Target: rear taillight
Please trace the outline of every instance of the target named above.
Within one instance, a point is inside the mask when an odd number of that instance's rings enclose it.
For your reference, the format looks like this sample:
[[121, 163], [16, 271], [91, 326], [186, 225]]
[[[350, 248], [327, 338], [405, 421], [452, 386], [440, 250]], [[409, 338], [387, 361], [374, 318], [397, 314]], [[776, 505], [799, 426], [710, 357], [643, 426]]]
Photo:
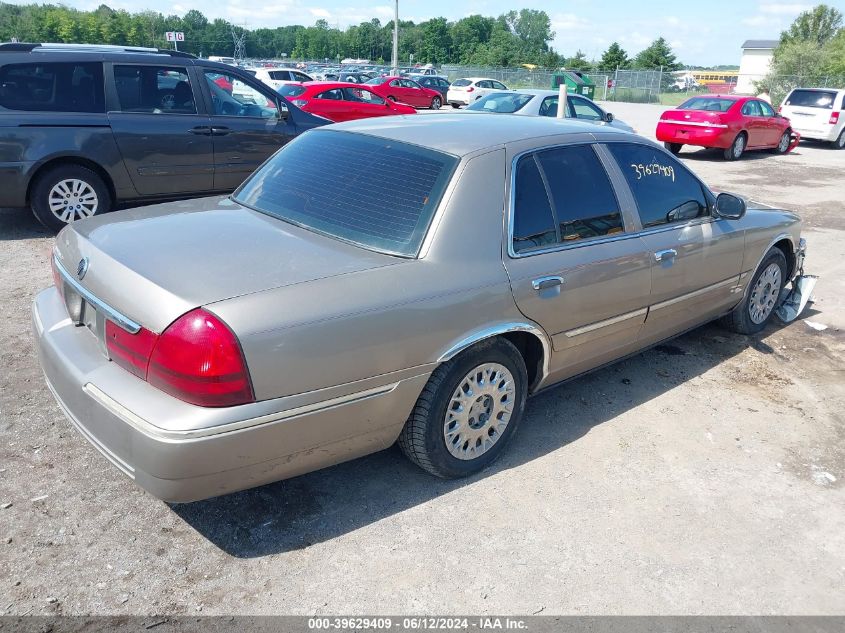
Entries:
[[838, 123], [840, 112], [837, 111], [832, 113], [829, 120], [829, 124], [834, 125]]
[[212, 314], [202, 309], [197, 309], [182, 316], [169, 326], [158, 338], [151, 355], [147, 371], [147, 381], [152, 385], [184, 401], [201, 406], [212, 407], [234, 406], [254, 401], [245, 361], [237, 339], [225, 324]]
[[245, 361], [237, 339], [231, 331], [220, 319], [203, 309], [196, 309], [180, 317], [158, 335], [144, 328], [133, 334], [110, 321], [106, 321], [106, 342], [110, 357], [115, 363], [159, 389], [183, 401], [200, 406], [211, 407], [233, 406], [255, 401]]
[[111, 321], [106, 320], [106, 344], [111, 360], [140, 378], [146, 379], [150, 356], [158, 338], [156, 334], [144, 328], [134, 334], [125, 330]]
[[474, 87], [472, 86], [471, 86], [466, 89], [467, 92], [472, 92], [474, 91]]
[[57, 267], [56, 261], [54, 256], [51, 256], [50, 260], [51, 266], [52, 275], [54, 284], [58, 291], [61, 296], [64, 296], [64, 283], [60, 274]]

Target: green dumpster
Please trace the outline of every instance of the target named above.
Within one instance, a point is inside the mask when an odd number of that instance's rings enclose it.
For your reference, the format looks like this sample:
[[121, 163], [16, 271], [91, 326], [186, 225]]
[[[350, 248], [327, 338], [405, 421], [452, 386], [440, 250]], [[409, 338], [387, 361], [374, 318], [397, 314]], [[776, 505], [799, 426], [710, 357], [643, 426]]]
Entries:
[[561, 71], [552, 75], [552, 89], [559, 89], [560, 85], [565, 83], [568, 93], [582, 95], [594, 100], [595, 86], [592, 80], [587, 75], [577, 71]]

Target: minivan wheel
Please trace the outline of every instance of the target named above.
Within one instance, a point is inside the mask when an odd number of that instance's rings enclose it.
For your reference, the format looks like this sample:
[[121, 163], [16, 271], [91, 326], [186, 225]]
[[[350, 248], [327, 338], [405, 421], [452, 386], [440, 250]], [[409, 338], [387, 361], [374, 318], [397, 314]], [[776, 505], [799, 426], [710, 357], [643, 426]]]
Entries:
[[433, 475], [444, 478], [466, 477], [486, 467], [498, 457], [514, 434], [523, 415], [527, 393], [527, 373], [524, 360], [514, 345], [502, 338], [494, 338], [482, 342], [441, 365], [432, 373], [398, 439], [399, 448], [412, 462]]
[[78, 165], [59, 165], [49, 169], [38, 177], [31, 191], [31, 208], [36, 218], [46, 227], [57, 232], [69, 223], [111, 210], [112, 198], [109, 190], [101, 177], [91, 169]]
[[773, 315], [782, 290], [786, 282], [787, 270], [787, 261], [782, 251], [778, 247], [774, 247], [769, 250], [752, 278], [744, 300], [729, 314], [722, 319], [721, 323], [728, 329], [741, 334], [752, 334], [762, 331], [771, 319]]
[[845, 148], [845, 127], [843, 129], [838, 137], [832, 144], [834, 149], [841, 149]]
[[745, 133], [741, 132], [734, 140], [730, 147], [724, 150], [724, 159], [731, 161], [738, 160], [742, 155], [746, 147], [747, 137]]

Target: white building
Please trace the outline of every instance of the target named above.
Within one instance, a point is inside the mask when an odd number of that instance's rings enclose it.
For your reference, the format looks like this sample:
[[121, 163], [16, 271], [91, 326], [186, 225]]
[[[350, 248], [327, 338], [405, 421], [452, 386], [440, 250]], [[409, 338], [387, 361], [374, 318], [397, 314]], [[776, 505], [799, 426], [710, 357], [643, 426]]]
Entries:
[[778, 40], [746, 40], [742, 46], [742, 54], [739, 71], [739, 75], [735, 91], [740, 94], [754, 94], [758, 92], [755, 88], [753, 82], [761, 79], [769, 72], [774, 50], [778, 44]]

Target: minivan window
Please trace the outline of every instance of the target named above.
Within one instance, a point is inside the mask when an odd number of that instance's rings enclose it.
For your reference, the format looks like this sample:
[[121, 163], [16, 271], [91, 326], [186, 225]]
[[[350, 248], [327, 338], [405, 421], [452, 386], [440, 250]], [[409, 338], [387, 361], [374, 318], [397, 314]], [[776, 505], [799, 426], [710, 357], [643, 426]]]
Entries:
[[664, 151], [648, 145], [631, 143], [609, 143], [607, 148], [616, 160], [635, 198], [643, 228], [650, 228], [674, 222], [684, 222], [700, 217], [705, 216], [709, 213], [708, 202], [702, 185], [685, 166]]
[[236, 201], [248, 207], [310, 230], [376, 251], [403, 256], [417, 256], [432, 218], [458, 162], [454, 156], [415, 145], [353, 133], [324, 130], [312, 130], [286, 145], [248, 179], [234, 195]]
[[784, 105], [804, 107], [809, 107], [829, 109], [833, 109], [834, 103], [836, 96], [836, 92], [832, 91], [808, 90], [795, 89], [788, 97], [784, 103]]
[[0, 106], [9, 110], [30, 111], [105, 113], [105, 106], [102, 64], [97, 62], [55, 62], [45, 63], [10, 64], [0, 66]]
[[163, 113], [196, 114], [195, 96], [186, 69], [181, 67], [146, 65], [114, 65], [115, 84], [120, 112], [163, 114]]

